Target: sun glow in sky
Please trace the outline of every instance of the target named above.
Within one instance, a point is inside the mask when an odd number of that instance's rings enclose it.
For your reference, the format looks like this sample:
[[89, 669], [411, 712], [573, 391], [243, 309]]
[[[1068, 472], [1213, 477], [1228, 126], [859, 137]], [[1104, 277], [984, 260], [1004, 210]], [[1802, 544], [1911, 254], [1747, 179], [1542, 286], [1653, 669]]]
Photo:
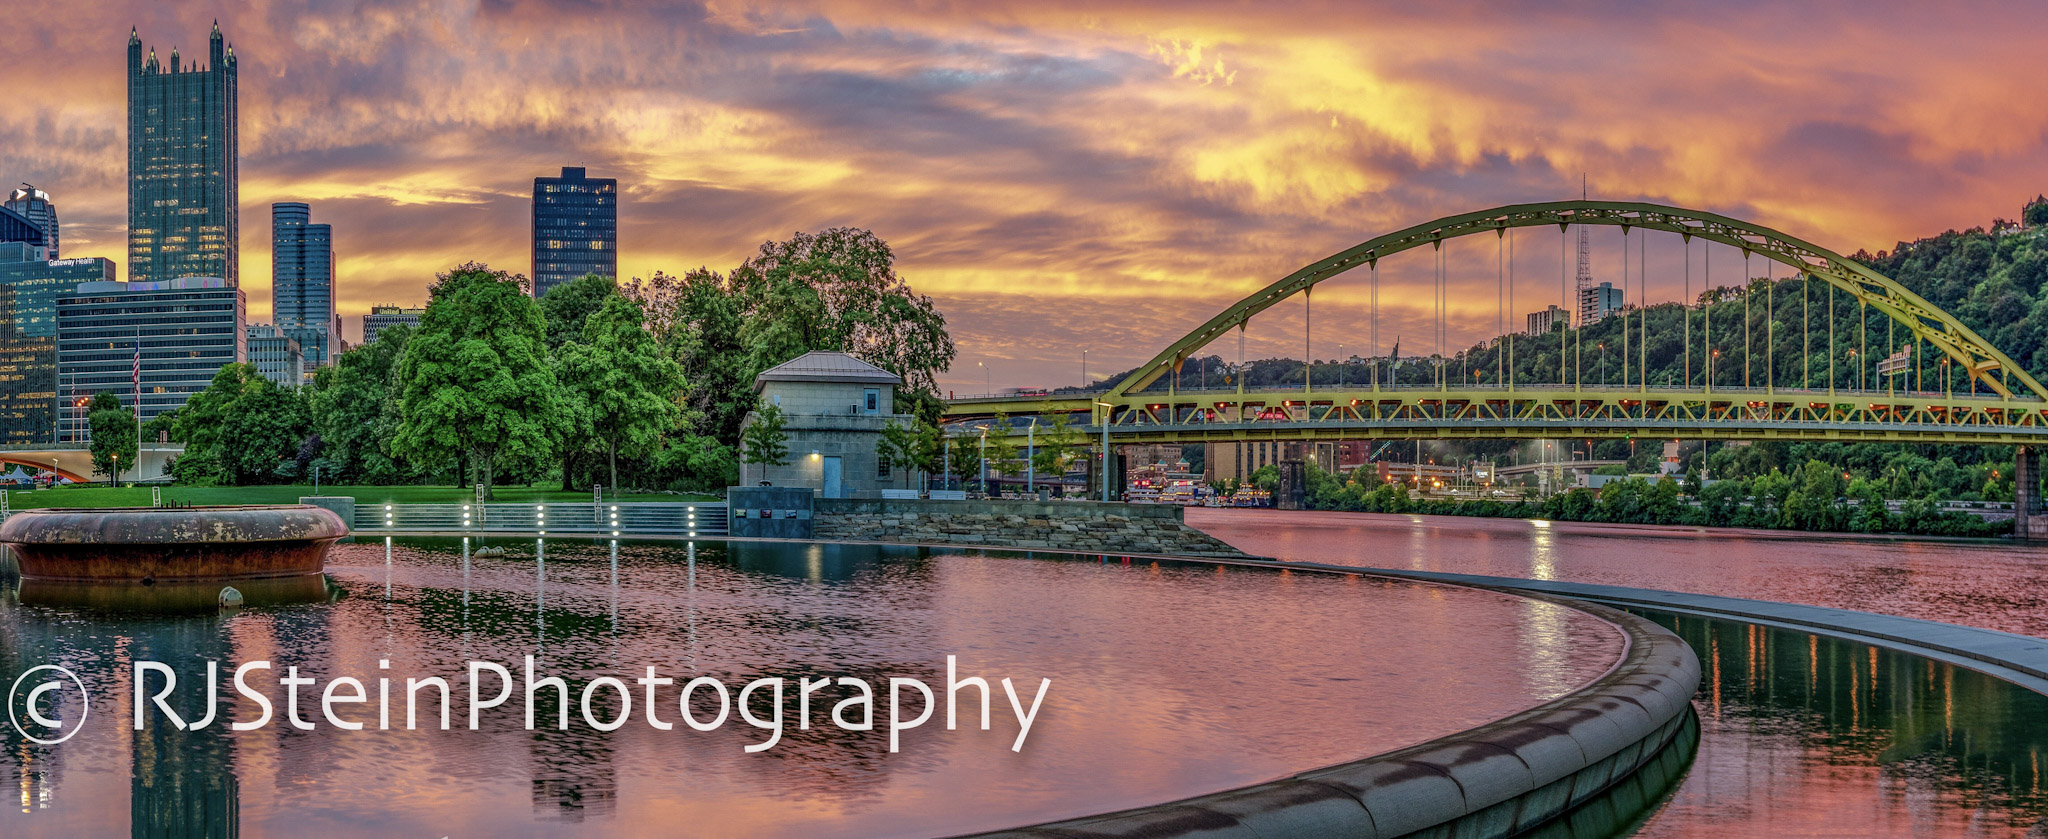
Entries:
[[[15, 9], [9, 108], [0, 109], [0, 178], [36, 183], [59, 203], [66, 256], [125, 258], [125, 45], [131, 24], [161, 54], [201, 55], [215, 16], [241, 60], [242, 269], [252, 321], [269, 318], [269, 203], [301, 199], [336, 230], [341, 304], [352, 339], [371, 304], [419, 305], [433, 273], [472, 259], [526, 274], [531, 180], [573, 164], [621, 181], [621, 273], [730, 268], [765, 240], [842, 224], [871, 228], [895, 246], [901, 274], [948, 315], [961, 356], [943, 386], [980, 391], [984, 361], [994, 386], [1076, 384], [1085, 346], [1091, 377], [1134, 366], [1241, 296], [1305, 264], [1382, 232], [1491, 205], [1576, 197], [1582, 171], [1594, 197], [1675, 204], [1745, 218], [1847, 253], [2009, 216], [2048, 185], [2048, 56], [2038, 45], [2048, 6], [1860, 3], [1678, 5], [1064, 2], [657, 3], [556, 0], [157, 3], [134, 0]], [[1499, 318], [1492, 243], [1450, 249], [1454, 340], [1491, 336]], [[1429, 332], [1429, 258], [1382, 270], [1381, 344]], [[1362, 276], [1316, 294], [1314, 355], [1368, 352]], [[1556, 299], [1558, 238], [1526, 230], [1517, 265], [1535, 274], [1514, 309], [1531, 312]], [[1301, 354], [1300, 305], [1282, 304], [1252, 324], [1248, 355]], [[1615, 242], [1595, 266], [1609, 280]]]

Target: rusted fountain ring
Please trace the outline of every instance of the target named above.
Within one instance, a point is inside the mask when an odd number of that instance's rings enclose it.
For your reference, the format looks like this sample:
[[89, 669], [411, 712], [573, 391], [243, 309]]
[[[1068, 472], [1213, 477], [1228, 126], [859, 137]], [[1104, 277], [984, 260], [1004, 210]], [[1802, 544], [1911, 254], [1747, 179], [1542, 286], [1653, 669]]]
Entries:
[[350, 531], [334, 512], [312, 505], [273, 506], [212, 506], [169, 508], [47, 508], [19, 511], [0, 524], [0, 541], [13, 549], [23, 578], [62, 580], [127, 581], [223, 580], [320, 574], [329, 546]]

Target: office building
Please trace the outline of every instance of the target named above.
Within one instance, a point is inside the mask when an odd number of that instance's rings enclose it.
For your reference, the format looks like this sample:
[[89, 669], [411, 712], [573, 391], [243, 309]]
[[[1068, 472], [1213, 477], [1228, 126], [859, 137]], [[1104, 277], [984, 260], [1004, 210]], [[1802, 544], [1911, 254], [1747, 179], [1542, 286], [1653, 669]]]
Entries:
[[281, 386], [296, 387], [306, 383], [310, 367], [297, 340], [284, 330], [269, 324], [254, 324], [246, 327], [245, 332], [248, 361], [264, 377]]
[[[247, 361], [245, 300], [242, 290], [220, 277], [193, 277], [154, 282], [86, 282], [57, 302], [57, 352], [68, 390], [86, 395], [113, 390], [129, 402], [135, 386], [130, 382], [139, 343], [140, 352], [141, 415], [144, 423], [169, 410], [181, 408], [191, 395], [205, 389], [222, 366]], [[60, 438], [65, 441], [84, 440], [84, 418], [68, 412], [60, 421]]]
[[335, 297], [335, 261], [331, 225], [310, 223], [310, 205], [298, 202], [273, 203], [273, 318], [277, 327], [284, 329], [301, 346], [308, 369], [331, 363], [332, 356], [340, 351], [338, 342], [341, 332]]
[[1581, 322], [1584, 326], [1596, 323], [1621, 309], [1623, 305], [1623, 292], [1607, 281], [1586, 287], [1580, 291], [1580, 302]]
[[59, 238], [59, 225], [56, 208], [47, 193], [26, 183], [12, 191], [3, 206], [20, 215], [39, 228], [44, 235], [44, 246], [49, 260], [60, 259]]
[[215, 24], [209, 39], [208, 64], [187, 63], [173, 48], [167, 61], [160, 61], [152, 47], [145, 56], [139, 33], [132, 31], [128, 48], [129, 206], [129, 276], [132, 281], [146, 284], [184, 277], [216, 277], [238, 286], [238, 122], [236, 58]]
[[372, 306], [371, 312], [363, 317], [363, 343], [367, 345], [376, 341], [379, 333], [387, 327], [402, 325], [417, 328], [425, 312], [425, 308], [406, 308], [388, 305]]
[[1546, 310], [1527, 314], [1527, 333], [1534, 335], [1546, 334], [1558, 328], [1560, 324], [1568, 329], [1571, 324], [1570, 311], [1556, 305], [1549, 305]]
[[540, 297], [553, 287], [592, 274], [617, 277], [617, 180], [587, 178], [583, 167], [564, 167], [560, 178], [535, 178], [532, 211], [532, 277], [534, 296]]
[[57, 419], [66, 397], [56, 362], [56, 308], [58, 297], [73, 293], [79, 283], [116, 280], [115, 264], [103, 257], [46, 261], [42, 249], [24, 242], [0, 243], [0, 443], [52, 443], [57, 435]]
[[42, 228], [20, 213], [8, 208], [0, 207], [0, 243], [21, 243], [34, 247], [41, 254], [46, 254], [45, 244], [46, 238]]

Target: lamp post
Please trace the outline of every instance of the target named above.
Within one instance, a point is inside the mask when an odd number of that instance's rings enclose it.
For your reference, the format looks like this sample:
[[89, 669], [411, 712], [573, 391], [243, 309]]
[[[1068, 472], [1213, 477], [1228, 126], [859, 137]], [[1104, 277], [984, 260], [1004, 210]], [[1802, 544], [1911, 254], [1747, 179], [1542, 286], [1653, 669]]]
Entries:
[[1111, 462], [1109, 429], [1113, 404], [1097, 400], [1093, 404], [1104, 408], [1102, 423], [1102, 464], [1100, 472], [1100, 479], [1102, 486], [1103, 501], [1108, 503], [1111, 499], [1110, 480]]
[[1035, 497], [1035, 428], [1038, 417], [1032, 417], [1027, 428], [1027, 455], [1026, 459], [1027, 475], [1027, 495]]
[[985, 377], [985, 388], [984, 393], [987, 395], [993, 395], [992, 386], [992, 375], [988, 370], [983, 362], [978, 361], [977, 366], [983, 370]]
[[988, 429], [985, 427], [981, 430], [979, 444], [979, 455], [980, 461], [979, 476], [980, 488], [984, 497], [988, 497], [988, 461], [986, 449]]

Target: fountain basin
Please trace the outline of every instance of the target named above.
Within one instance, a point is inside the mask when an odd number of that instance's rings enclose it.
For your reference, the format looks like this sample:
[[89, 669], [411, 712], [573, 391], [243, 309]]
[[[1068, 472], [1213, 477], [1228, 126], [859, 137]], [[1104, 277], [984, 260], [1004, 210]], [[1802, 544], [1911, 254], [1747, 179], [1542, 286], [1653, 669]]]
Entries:
[[210, 506], [174, 508], [52, 508], [21, 511], [0, 524], [0, 542], [12, 549], [22, 579], [112, 582], [209, 581], [301, 576], [321, 573], [331, 544], [349, 533], [347, 525], [331, 511], [312, 505]]

